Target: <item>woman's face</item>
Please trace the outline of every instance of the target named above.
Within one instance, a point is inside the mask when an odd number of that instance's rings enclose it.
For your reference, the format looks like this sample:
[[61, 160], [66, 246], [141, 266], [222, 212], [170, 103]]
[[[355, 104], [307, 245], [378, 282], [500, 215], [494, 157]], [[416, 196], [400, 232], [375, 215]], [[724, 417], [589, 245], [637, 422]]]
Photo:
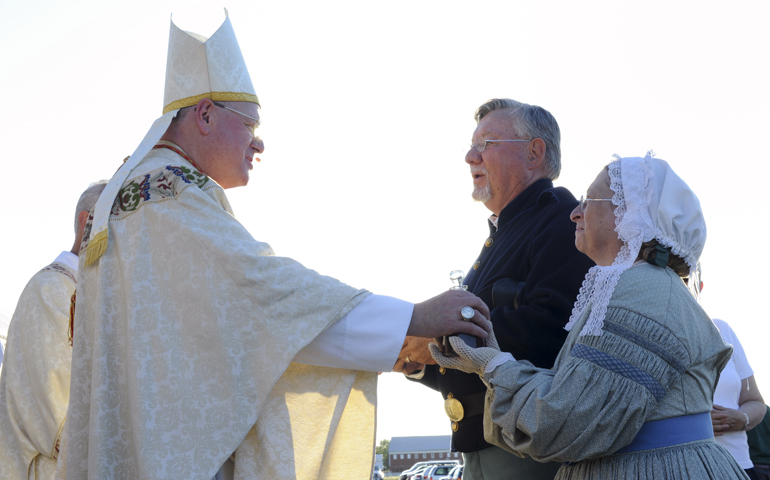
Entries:
[[[610, 201], [588, 201], [582, 211], [579, 204], [571, 213], [571, 220], [576, 223], [575, 242], [576, 248], [594, 261], [597, 265], [608, 266], [613, 263], [623, 244], [615, 230], [615, 205]], [[586, 199], [611, 199], [614, 194], [609, 185], [610, 181], [608, 171], [603, 169], [588, 189]]]

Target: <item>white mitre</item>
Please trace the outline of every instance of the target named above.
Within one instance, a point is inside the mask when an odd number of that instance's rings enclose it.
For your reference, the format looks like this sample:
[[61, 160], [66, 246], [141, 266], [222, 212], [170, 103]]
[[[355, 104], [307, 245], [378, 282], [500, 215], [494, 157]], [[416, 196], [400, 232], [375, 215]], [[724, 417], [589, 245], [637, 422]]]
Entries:
[[171, 20], [166, 75], [163, 115], [156, 120], [135, 151], [111, 179], [96, 203], [90, 238], [86, 251], [85, 266], [91, 265], [106, 251], [108, 244], [108, 222], [111, 209], [118, 192], [133, 170], [165, 133], [179, 109], [194, 105], [204, 98], [226, 102], [233, 101], [259, 103], [226, 9], [225, 21], [210, 38], [194, 33], [181, 30]]
[[196, 104], [205, 97], [216, 101], [230, 101], [259, 103], [233, 29], [225, 8], [226, 19], [217, 31], [208, 39], [198, 34], [181, 30], [172, 21], [169, 39], [163, 114]]

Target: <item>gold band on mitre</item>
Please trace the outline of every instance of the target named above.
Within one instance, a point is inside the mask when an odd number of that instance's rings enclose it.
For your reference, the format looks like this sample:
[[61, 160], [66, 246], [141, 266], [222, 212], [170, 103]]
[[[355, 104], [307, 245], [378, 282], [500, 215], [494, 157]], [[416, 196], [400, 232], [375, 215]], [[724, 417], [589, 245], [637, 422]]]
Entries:
[[209, 92], [203, 94], [187, 97], [170, 103], [163, 108], [163, 115], [170, 111], [179, 109], [194, 105], [204, 98], [208, 98], [214, 101], [227, 102], [248, 102], [260, 105], [257, 95], [246, 93], [224, 92]]

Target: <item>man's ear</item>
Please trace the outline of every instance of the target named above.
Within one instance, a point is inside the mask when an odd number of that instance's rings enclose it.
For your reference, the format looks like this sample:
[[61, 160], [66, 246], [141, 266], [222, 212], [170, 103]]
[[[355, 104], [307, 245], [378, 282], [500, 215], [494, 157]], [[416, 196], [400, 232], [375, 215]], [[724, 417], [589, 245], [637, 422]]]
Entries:
[[536, 138], [529, 142], [528, 157], [528, 169], [532, 170], [536, 170], [543, 166], [545, 160], [546, 146], [544, 140], [540, 138]]
[[195, 115], [196, 124], [201, 134], [208, 135], [211, 131], [211, 123], [215, 115], [214, 110], [215, 105], [211, 99], [205, 98], [200, 100], [196, 106], [194, 111]]
[[87, 222], [90, 213], [87, 211], [81, 211], [78, 215], [78, 225], [79, 231], [82, 237], [82, 232], [84, 232], [85, 226]]

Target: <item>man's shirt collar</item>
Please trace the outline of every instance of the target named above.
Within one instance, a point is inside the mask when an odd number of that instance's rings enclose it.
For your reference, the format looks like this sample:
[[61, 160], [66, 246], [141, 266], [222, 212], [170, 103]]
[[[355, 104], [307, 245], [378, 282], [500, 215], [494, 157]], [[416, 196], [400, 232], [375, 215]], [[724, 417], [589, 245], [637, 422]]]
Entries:
[[536, 181], [517, 196], [507, 205], [503, 209], [497, 217], [493, 215], [489, 218], [491, 232], [493, 233], [504, 226], [520, 214], [536, 205], [540, 199], [542, 192], [553, 187], [553, 182], [547, 178], [543, 178]]

